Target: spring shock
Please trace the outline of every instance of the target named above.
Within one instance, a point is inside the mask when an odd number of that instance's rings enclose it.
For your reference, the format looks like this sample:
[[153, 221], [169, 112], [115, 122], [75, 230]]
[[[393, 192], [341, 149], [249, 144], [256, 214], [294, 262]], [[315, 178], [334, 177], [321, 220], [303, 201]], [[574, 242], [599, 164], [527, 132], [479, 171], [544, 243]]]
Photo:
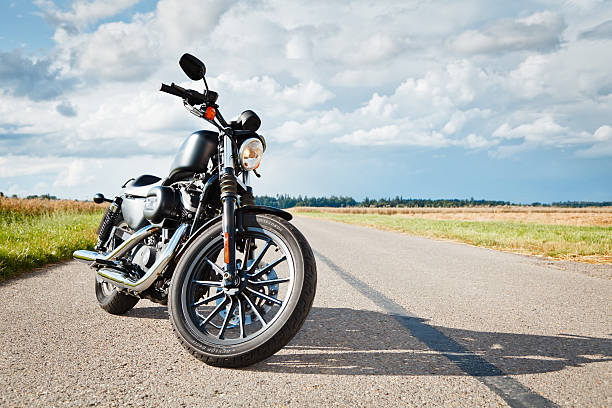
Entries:
[[98, 240], [94, 250], [98, 251], [106, 249], [105, 243], [106, 244], [110, 236], [112, 229], [116, 222], [120, 214], [121, 210], [122, 198], [120, 197], [116, 197], [109, 207], [105, 215], [99, 230]]

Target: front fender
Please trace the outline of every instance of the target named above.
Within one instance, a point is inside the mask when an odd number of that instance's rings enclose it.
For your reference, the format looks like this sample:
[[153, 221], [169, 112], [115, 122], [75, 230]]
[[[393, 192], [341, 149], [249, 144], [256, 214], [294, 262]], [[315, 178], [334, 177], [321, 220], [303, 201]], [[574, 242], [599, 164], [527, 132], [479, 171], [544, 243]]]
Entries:
[[268, 214], [277, 216], [286, 220], [287, 221], [292, 221], [292, 215], [288, 212], [274, 207], [266, 206], [258, 206], [254, 205], [252, 206], [246, 206], [240, 207], [236, 209], [236, 217], [241, 216], [241, 214], [253, 213], [256, 214]]
[[[238, 230], [242, 230], [242, 216], [245, 214], [267, 214], [274, 215], [289, 221], [292, 219], [292, 215], [288, 212], [274, 207], [264, 206], [244, 206], [242, 207], [236, 208], [235, 213], [236, 220], [235, 224]], [[222, 215], [218, 215], [208, 221], [192, 234], [188, 238], [174, 258], [174, 261], [177, 262], [189, 246], [195, 240], [209, 228], [222, 220]]]

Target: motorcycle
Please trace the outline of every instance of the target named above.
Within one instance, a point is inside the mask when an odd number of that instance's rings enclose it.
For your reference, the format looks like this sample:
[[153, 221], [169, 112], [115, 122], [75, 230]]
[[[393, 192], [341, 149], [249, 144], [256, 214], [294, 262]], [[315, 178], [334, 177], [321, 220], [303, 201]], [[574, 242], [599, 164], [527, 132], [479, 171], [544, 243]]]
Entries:
[[193, 355], [209, 365], [224, 367], [242, 367], [256, 363], [272, 355], [285, 346], [300, 329], [310, 310], [315, 296], [317, 275], [315, 259], [307, 239], [289, 222], [292, 214], [276, 208], [256, 205], [250, 181], [253, 174], [258, 177], [257, 169], [267, 145], [264, 137], [256, 133], [262, 121], [250, 110], [245, 111], [235, 120], [226, 123], [217, 104], [218, 94], [207, 87], [205, 64], [191, 54], [183, 54], [179, 66], [192, 81], [204, 81], [204, 93], [175, 85], [161, 84], [161, 91], [181, 98], [187, 111], [215, 126], [219, 132], [202, 130], [192, 133], [179, 148], [167, 178], [145, 175], [129, 180], [122, 187], [123, 193], [111, 200], [99, 193], [94, 196], [95, 203], [110, 203], [97, 230], [98, 238], [95, 250], [76, 250], [73, 256], [96, 270], [95, 293], [101, 308], [112, 314], [125, 314], [144, 298], [167, 306], [174, 331], [183, 346]]

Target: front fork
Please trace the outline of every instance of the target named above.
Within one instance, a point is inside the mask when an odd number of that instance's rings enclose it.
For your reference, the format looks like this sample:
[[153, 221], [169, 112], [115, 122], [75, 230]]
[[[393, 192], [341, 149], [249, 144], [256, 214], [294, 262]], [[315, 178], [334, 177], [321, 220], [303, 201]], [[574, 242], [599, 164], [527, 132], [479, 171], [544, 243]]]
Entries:
[[[235, 212], [238, 195], [238, 184], [235, 173], [233, 156], [234, 152], [232, 140], [227, 131], [223, 135], [223, 151], [221, 167], [222, 167], [220, 180], [222, 207], [223, 205], [222, 222], [224, 245], [224, 267], [223, 282], [224, 286], [232, 286], [237, 282], [236, 277], [237, 272], [236, 267]], [[250, 190], [248, 173], [244, 172], [243, 184]]]

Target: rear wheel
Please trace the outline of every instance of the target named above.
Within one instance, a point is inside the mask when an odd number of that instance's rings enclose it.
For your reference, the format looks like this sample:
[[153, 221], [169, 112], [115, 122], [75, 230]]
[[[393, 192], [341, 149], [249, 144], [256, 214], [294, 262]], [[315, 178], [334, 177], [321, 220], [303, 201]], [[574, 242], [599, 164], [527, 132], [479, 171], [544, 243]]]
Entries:
[[298, 331], [309, 313], [314, 298], [316, 286], [316, 266], [312, 250], [304, 237], [293, 225], [278, 217], [266, 215], [245, 215], [243, 222], [244, 232], [237, 235], [237, 280], [232, 286], [224, 286], [221, 274], [223, 266], [215, 261], [223, 258], [223, 240], [221, 222], [214, 226], [195, 240], [177, 264], [169, 290], [169, 311], [174, 329], [182, 343], [193, 355], [210, 365], [225, 367], [243, 367], [260, 361], [270, 356], [285, 346]]
[[[100, 280], [96, 274], [95, 288], [96, 296], [99, 303], [100, 307], [110, 314], [120, 315], [126, 313], [134, 307], [138, 303], [139, 298], [119, 292], [116, 287], [109, 283]], [[119, 228], [124, 230], [127, 232], [132, 233], [129, 227], [122, 217], [119, 217], [115, 225]], [[116, 245], [115, 238], [110, 239], [114, 241], [109, 250], [112, 250]]]

